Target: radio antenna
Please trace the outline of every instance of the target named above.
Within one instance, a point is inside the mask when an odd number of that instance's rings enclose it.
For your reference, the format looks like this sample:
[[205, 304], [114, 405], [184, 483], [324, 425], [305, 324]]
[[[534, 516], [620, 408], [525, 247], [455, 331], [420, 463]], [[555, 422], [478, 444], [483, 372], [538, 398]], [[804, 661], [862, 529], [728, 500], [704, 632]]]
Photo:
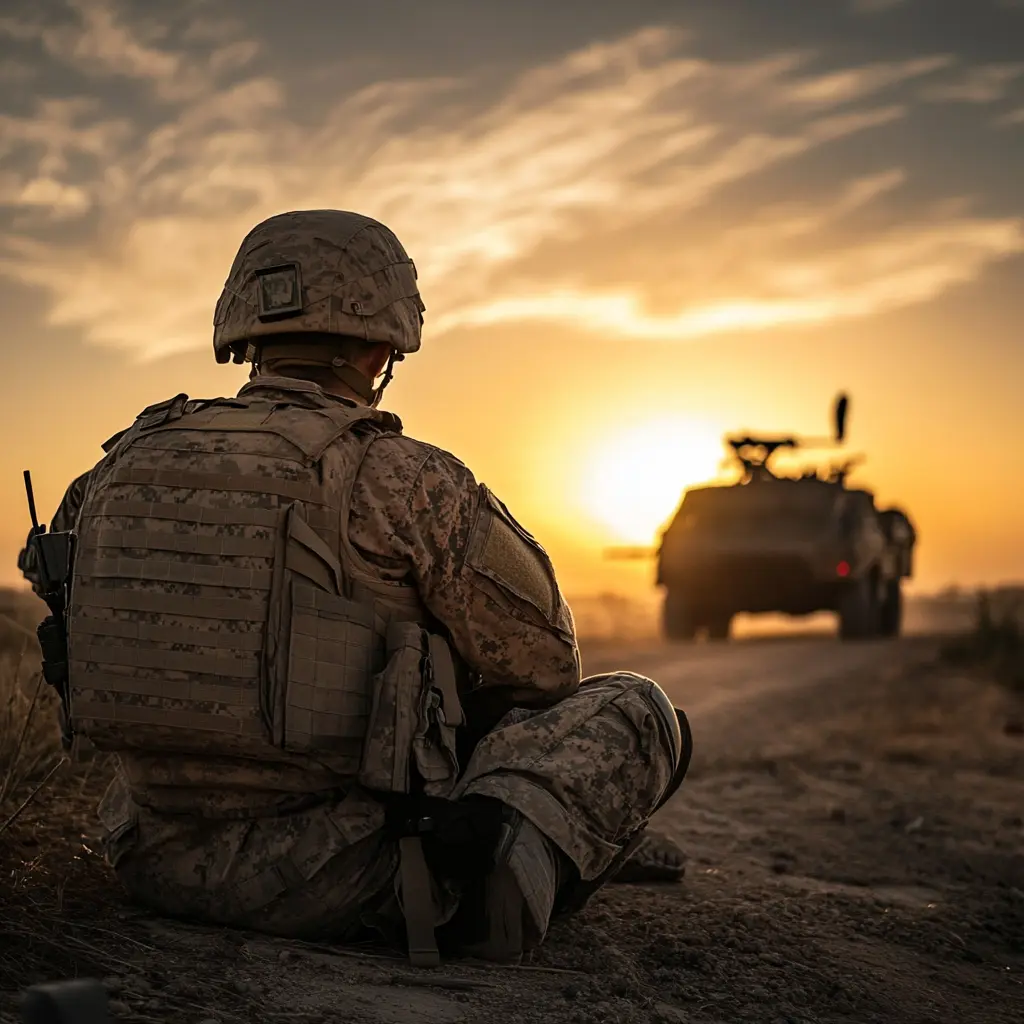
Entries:
[[33, 488], [30, 470], [24, 470], [23, 474], [29, 509], [33, 530], [36, 534], [41, 532], [38, 520]]

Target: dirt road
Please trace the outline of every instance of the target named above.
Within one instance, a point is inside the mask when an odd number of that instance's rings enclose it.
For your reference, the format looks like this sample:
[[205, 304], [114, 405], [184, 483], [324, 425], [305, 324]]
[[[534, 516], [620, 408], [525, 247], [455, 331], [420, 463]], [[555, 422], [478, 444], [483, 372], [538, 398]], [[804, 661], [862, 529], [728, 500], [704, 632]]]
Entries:
[[668, 644], [656, 642], [640, 645], [592, 645], [584, 650], [584, 672], [589, 675], [626, 667], [656, 679], [677, 706], [685, 709], [697, 733], [715, 734], [721, 714], [738, 704], [747, 705], [808, 688], [830, 685], [833, 681], [882, 669], [896, 658], [903, 664], [908, 653], [919, 651], [928, 639], [914, 638], [896, 646], [885, 643], [863, 644], [839, 644], [832, 637], [810, 636], [798, 637], [764, 637], [728, 644]]
[[[651, 930], [639, 960], [661, 965], [649, 973], [687, 1020], [997, 1021], [1024, 1019], [1024, 763], [1020, 705], [996, 687], [936, 666], [937, 641], [925, 637], [853, 646], [818, 637], [739, 643], [724, 647], [654, 647], [632, 654], [632, 664], [658, 680], [690, 717], [697, 747], [688, 783], [655, 824], [686, 846], [692, 858], [685, 885], [676, 892], [625, 887], [608, 890], [604, 910]], [[585, 668], [599, 672], [624, 663], [629, 651], [592, 651]]]
[[[455, 1023], [460, 1022], [666, 1022], [799, 1021], [1014, 1022], [1024, 1019], [1024, 712], [1010, 695], [989, 683], [936, 666], [937, 642], [926, 638], [849, 646], [821, 637], [673, 647], [592, 645], [584, 651], [589, 674], [624, 666], [653, 676], [690, 716], [696, 747], [690, 777], [655, 823], [686, 846], [690, 860], [681, 886], [610, 886], [577, 918], [556, 923], [546, 944], [522, 968], [494, 968], [463, 962], [419, 973], [405, 963], [148, 920], [125, 909], [88, 856], [64, 887], [65, 914], [79, 915], [93, 953], [82, 952], [80, 969], [105, 972], [121, 1020]], [[102, 931], [119, 936], [115, 961], [101, 939]], [[51, 818], [58, 808], [44, 802], [33, 813]]]

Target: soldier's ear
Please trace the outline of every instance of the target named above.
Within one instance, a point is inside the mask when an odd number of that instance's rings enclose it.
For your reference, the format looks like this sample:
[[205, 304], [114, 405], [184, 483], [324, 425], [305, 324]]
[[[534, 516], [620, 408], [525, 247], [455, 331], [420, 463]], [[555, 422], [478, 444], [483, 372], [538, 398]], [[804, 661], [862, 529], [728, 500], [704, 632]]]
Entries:
[[[366, 374], [372, 380], [384, 373], [392, 354], [392, 349], [386, 343], [379, 343], [367, 350], [365, 368]], [[395, 356], [395, 362], [402, 358], [400, 353]]]

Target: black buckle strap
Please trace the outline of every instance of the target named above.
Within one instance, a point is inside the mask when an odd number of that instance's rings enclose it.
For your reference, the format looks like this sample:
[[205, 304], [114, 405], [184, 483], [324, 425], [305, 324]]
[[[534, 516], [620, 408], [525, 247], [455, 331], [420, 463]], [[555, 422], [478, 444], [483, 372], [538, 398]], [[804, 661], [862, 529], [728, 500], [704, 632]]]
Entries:
[[431, 882], [432, 877], [456, 880], [465, 885], [484, 878], [493, 866], [498, 839], [509, 812], [501, 802], [490, 798], [473, 796], [457, 801], [421, 796], [385, 796], [385, 829], [399, 843], [402, 898], [410, 960], [416, 966], [437, 966], [439, 955], [433, 925], [435, 915]]

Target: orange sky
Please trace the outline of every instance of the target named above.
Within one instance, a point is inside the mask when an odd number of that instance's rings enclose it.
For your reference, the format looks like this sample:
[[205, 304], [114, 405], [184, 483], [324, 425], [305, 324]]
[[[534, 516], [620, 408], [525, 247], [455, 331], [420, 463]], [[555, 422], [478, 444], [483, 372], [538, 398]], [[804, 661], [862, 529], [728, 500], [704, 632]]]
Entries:
[[[534, 55], [524, 32], [479, 27], [477, 63], [463, 55], [431, 68], [421, 54], [335, 63], [289, 38], [289, 52], [268, 48], [268, 24], [194, 21], [155, 31], [110, 2], [76, 0], [59, 31], [24, 14], [0, 23], [0, 38], [16, 49], [0, 112], [0, 298], [4, 304], [0, 474], [0, 584], [17, 581], [14, 559], [28, 525], [19, 475], [32, 468], [42, 515], [48, 516], [68, 480], [97, 460], [100, 443], [148, 404], [180, 391], [201, 397], [236, 390], [245, 372], [215, 365], [209, 348], [212, 308], [240, 237], [254, 221], [283, 209], [323, 206], [357, 209], [390, 223], [415, 258], [427, 307], [424, 349], [401, 366], [386, 401], [412, 434], [455, 452], [549, 548], [568, 592], [649, 589], [650, 566], [603, 562], [603, 545], [650, 540], [686, 485], [715, 472], [727, 430], [826, 432], [835, 391], [850, 391], [849, 447], [869, 457], [854, 479], [909, 511], [920, 532], [917, 590], [1024, 578], [1022, 339], [1024, 68], [1004, 59], [994, 30], [991, 53], [958, 53], [957, 43], [893, 20], [885, 52], [857, 33], [870, 19], [910, 17], [910, 5], [850, 6], [829, 32], [793, 20], [792, 39], [761, 37], [727, 53], [712, 28], [665, 21], [663, 4], [637, 5], [633, 23], [561, 25]], [[438, 5], [439, 33], [451, 4]]]
[[[515, 514], [548, 545], [569, 591], [645, 588], [647, 567], [601, 561], [600, 550], [605, 543], [643, 542], [643, 534], [612, 531], [608, 517], [628, 527], [652, 526], [671, 513], [683, 485], [713, 473], [723, 452], [717, 440], [723, 431], [748, 427], [821, 433], [827, 431], [831, 398], [839, 386], [852, 389], [849, 446], [870, 456], [854, 479], [876, 489], [880, 502], [898, 502], [911, 512], [921, 536], [917, 589], [931, 590], [950, 582], [977, 583], [1024, 577], [1024, 550], [1018, 525], [1024, 520], [1024, 491], [1006, 478], [1016, 453], [993, 442], [998, 438], [1022, 439], [1014, 383], [998, 366], [978, 366], [967, 354], [938, 363], [930, 354], [945, 347], [941, 322], [919, 337], [893, 317], [903, 341], [894, 353], [886, 342], [865, 339], [862, 326], [841, 331], [826, 344], [807, 331], [783, 337], [742, 338], [636, 356], [621, 345], [503, 329], [490, 338], [484, 351], [470, 333], [432, 344], [428, 334], [423, 350], [400, 367], [386, 404], [403, 416], [407, 431], [452, 450], [507, 501]], [[246, 379], [243, 370], [216, 366], [205, 352], [126, 367], [122, 356], [105, 353], [76, 369], [75, 380], [58, 381], [56, 407], [48, 421], [32, 410], [39, 399], [26, 378], [9, 394], [5, 415], [13, 422], [38, 424], [0, 454], [3, 500], [16, 514], [4, 521], [0, 534], [7, 582], [14, 580], [13, 557], [28, 525], [20, 493], [20, 469], [33, 468], [41, 509], [53, 509], [65, 481], [95, 460], [99, 442], [128, 422], [143, 405], [166, 396], [168, 385], [198, 396], [233, 390]], [[680, 451], [676, 479], [650, 484], [643, 448], [626, 443], [650, 427], [695, 441]], [[649, 509], [620, 500], [603, 516], [598, 500], [616, 501], [594, 474], [595, 466], [608, 468], [661, 501]], [[893, 336], [877, 325], [882, 340]]]

